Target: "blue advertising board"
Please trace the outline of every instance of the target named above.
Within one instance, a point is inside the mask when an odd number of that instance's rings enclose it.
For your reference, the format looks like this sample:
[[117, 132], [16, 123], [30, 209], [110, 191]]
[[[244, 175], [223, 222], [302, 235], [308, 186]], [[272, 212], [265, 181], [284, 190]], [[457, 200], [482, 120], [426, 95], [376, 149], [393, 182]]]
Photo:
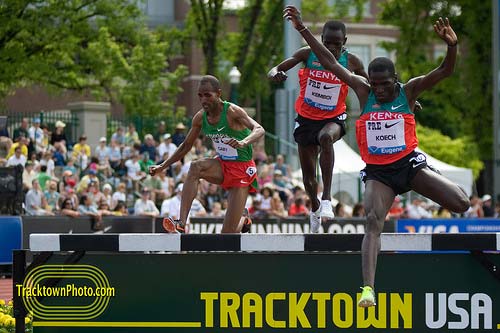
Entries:
[[7, 216], [3, 217], [0, 217], [0, 264], [4, 265], [7, 264], [12, 264], [12, 250], [18, 249], [22, 249], [22, 225], [21, 218], [16, 216]]
[[500, 219], [488, 218], [483, 218], [479, 219], [401, 219], [396, 222], [396, 232], [401, 233], [450, 233], [473, 232], [500, 232]]

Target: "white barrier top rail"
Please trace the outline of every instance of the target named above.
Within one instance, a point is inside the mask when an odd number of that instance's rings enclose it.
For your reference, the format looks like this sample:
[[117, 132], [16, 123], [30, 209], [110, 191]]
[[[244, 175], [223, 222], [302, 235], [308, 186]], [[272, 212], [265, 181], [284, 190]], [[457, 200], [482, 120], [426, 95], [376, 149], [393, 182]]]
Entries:
[[[34, 252], [55, 251], [110, 251], [114, 252], [147, 251], [270, 251], [290, 251], [294, 252], [313, 251], [360, 251], [363, 234], [181, 234], [139, 234], [30, 234], [30, 250]], [[387, 233], [381, 235], [381, 251], [500, 251], [500, 233], [418, 234], [409, 234]]]

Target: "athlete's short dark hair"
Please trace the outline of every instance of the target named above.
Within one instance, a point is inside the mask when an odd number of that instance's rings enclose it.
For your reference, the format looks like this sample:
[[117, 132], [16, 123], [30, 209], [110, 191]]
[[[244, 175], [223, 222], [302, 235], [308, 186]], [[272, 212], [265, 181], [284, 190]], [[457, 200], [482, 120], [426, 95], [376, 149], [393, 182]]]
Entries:
[[221, 89], [219, 80], [214, 76], [210, 75], [206, 75], [202, 77], [199, 84], [200, 84], [200, 86], [204, 84], [210, 84], [215, 92]]
[[341, 30], [344, 36], [346, 35], [346, 28], [345, 24], [339, 21], [333, 20], [329, 20], [331, 21], [328, 21], [324, 24], [322, 32], [324, 34], [326, 30]]
[[377, 57], [371, 61], [368, 67], [368, 75], [373, 72], [381, 72], [388, 71], [391, 75], [395, 75], [395, 69], [394, 64], [389, 58], [383, 57]]

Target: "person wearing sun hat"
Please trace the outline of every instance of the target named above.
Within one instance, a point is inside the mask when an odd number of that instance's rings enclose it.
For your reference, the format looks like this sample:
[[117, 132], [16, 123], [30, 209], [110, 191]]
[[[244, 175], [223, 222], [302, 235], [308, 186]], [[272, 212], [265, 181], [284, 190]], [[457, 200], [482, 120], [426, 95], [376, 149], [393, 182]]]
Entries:
[[55, 130], [52, 132], [50, 140], [50, 144], [55, 147], [59, 146], [63, 153], [66, 154], [67, 150], [67, 143], [68, 141], [65, 133], [65, 129], [66, 125], [63, 121], [59, 120], [55, 122]]
[[178, 146], [184, 141], [186, 137], [185, 132], [186, 126], [182, 123], [178, 123], [175, 128], [175, 132], [172, 136], [172, 142], [177, 146]]

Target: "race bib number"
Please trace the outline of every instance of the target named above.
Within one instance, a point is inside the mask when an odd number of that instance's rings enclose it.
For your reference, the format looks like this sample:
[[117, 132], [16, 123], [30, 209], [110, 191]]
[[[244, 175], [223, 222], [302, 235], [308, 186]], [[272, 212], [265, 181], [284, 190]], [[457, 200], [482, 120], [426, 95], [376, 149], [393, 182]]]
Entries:
[[238, 158], [238, 154], [237, 149], [234, 148], [225, 143], [232, 139], [227, 137], [225, 138], [221, 138], [213, 140], [215, 150], [219, 157], [223, 160], [235, 160]]
[[405, 134], [404, 119], [391, 119], [393, 120], [388, 120], [366, 121], [366, 131], [368, 150], [370, 154], [378, 155], [393, 154], [398, 153], [406, 149]]
[[251, 177], [255, 175], [257, 171], [255, 167], [248, 167], [246, 171], [247, 175], [249, 175]]
[[306, 87], [305, 91], [304, 100], [307, 104], [319, 109], [326, 111], [331, 111], [335, 109], [338, 101], [341, 88], [341, 84], [335, 83], [328, 83], [315, 80], [308, 78]]

